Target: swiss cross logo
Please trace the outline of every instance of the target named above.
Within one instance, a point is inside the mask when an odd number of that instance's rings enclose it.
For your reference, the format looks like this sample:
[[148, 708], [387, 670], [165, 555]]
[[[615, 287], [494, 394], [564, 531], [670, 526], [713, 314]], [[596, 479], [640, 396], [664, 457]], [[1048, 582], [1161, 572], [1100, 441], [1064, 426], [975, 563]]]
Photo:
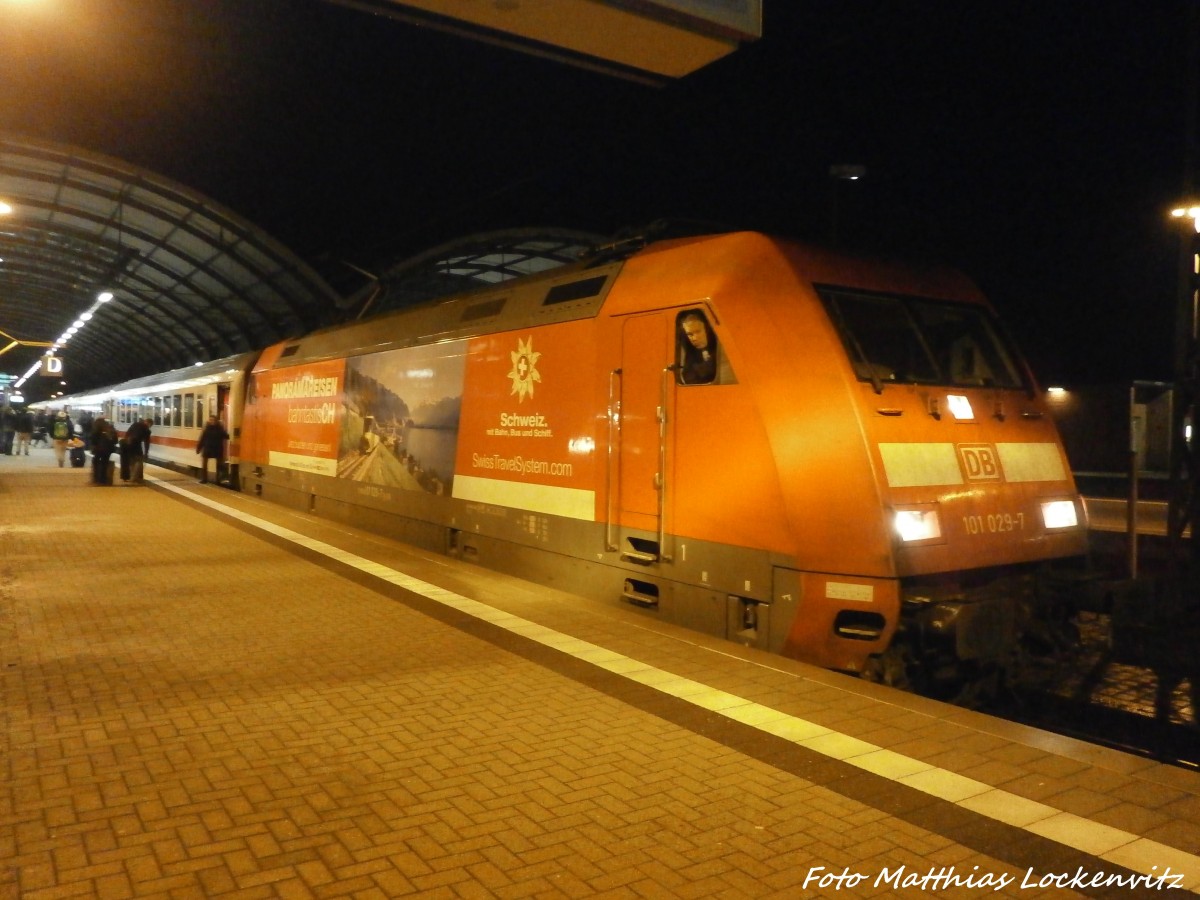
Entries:
[[538, 361], [542, 353], [532, 351], [532, 335], [527, 342], [518, 339], [518, 350], [510, 352], [512, 367], [507, 377], [512, 381], [511, 394], [516, 394], [519, 401], [523, 401], [527, 394], [531, 399], [534, 394], [534, 384], [541, 381], [541, 376], [536, 367]]
[[995, 446], [991, 444], [958, 444], [956, 448], [963, 471], [967, 480], [972, 482], [1003, 481], [1003, 476]]

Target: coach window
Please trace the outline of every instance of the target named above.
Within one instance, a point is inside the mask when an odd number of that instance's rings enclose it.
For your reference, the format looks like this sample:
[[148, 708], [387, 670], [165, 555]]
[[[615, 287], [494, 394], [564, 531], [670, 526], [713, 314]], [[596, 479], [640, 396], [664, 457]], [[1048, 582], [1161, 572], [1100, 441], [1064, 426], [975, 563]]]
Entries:
[[189, 393], [184, 395], [183, 410], [184, 419], [183, 426], [189, 428], [194, 427], [194, 395]]
[[718, 383], [721, 370], [720, 354], [716, 336], [704, 312], [699, 309], [689, 309], [677, 315], [676, 340], [676, 376], [678, 384], [699, 385]]

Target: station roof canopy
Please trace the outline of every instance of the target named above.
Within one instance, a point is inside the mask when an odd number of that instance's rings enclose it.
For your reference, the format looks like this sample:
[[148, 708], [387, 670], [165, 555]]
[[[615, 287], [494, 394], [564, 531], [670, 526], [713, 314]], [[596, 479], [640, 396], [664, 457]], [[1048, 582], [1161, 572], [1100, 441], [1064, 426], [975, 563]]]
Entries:
[[461, 0], [330, 0], [340, 4], [380, 13], [486, 42], [639, 81], [658, 83], [685, 76], [735, 51], [741, 43], [762, 37], [762, 0], [483, 0], [466, 3]]
[[[55, 392], [75, 393], [254, 350], [348, 319], [361, 318], [480, 288], [576, 262], [607, 239], [595, 234], [556, 227], [520, 228], [470, 235], [383, 265], [347, 296], [342, 296], [305, 263], [258, 228], [189, 189], [136, 167], [74, 148], [0, 135], [0, 202], [12, 208], [0, 216], [0, 373], [30, 401], [49, 399]], [[38, 371], [48, 350], [62, 361], [66, 386]]]
[[578, 262], [611, 239], [594, 233], [561, 228], [542, 227], [511, 229], [465, 236], [410, 257], [388, 264], [378, 278], [376, 290], [367, 294], [358, 305], [356, 316], [363, 317], [434, 301], [439, 298], [480, 289], [514, 279], [537, 274]]
[[329, 323], [339, 314], [340, 297], [312, 269], [261, 230], [192, 190], [122, 162], [69, 147], [0, 134], [0, 230], [0, 372], [21, 378], [33, 372], [21, 389], [31, 399], [43, 399], [54, 391], [36, 371], [48, 349], [61, 357], [70, 392], [255, 349]]

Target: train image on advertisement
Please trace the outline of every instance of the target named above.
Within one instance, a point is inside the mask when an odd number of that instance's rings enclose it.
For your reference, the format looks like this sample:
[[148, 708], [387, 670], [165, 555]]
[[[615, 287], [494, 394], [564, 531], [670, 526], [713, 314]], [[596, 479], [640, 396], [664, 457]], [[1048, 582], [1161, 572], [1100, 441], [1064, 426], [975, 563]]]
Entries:
[[[654, 617], [793, 658], [894, 683], [961, 683], [1006, 668], [1025, 634], [1058, 612], [1043, 587], [1047, 573], [1086, 554], [1085, 517], [1059, 437], [1027, 368], [976, 287], [956, 272], [862, 259], [751, 232], [656, 241], [501, 285], [321, 331], [210, 366], [212, 399], [232, 436], [228, 468], [234, 485], [261, 497], [592, 598], [628, 604]], [[116, 387], [105, 394], [121, 422], [120, 397], [179, 392], [181, 371]], [[152, 455], [171, 452], [166, 428], [156, 430]]]

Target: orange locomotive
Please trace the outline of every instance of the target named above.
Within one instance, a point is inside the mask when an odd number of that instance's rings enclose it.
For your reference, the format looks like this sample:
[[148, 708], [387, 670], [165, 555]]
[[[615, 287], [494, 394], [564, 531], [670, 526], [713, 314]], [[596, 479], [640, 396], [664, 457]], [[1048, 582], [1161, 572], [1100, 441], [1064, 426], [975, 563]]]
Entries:
[[969, 677], [1005, 664], [1029, 620], [1042, 614], [1035, 576], [1053, 561], [1080, 557], [1086, 549], [1082, 512], [1061, 443], [1030, 376], [977, 290], [958, 274], [857, 259], [750, 233], [662, 241], [623, 253], [618, 247], [567, 269], [313, 334], [266, 349], [248, 375], [240, 438], [240, 484], [266, 498], [349, 521], [579, 594], [631, 604], [667, 621], [835, 669], [901, 682], [912, 674]]

